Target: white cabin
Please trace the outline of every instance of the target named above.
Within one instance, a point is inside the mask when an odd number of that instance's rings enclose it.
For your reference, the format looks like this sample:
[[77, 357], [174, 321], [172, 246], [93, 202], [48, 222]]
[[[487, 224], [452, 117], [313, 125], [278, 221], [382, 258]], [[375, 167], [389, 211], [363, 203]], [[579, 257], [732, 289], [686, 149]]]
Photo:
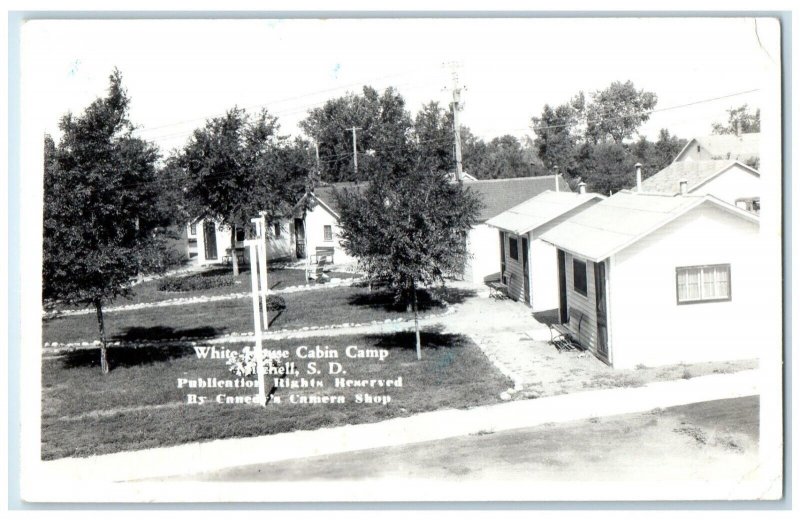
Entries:
[[514, 207], [487, 221], [488, 225], [499, 231], [500, 245], [500, 264], [501, 280], [508, 288], [508, 297], [529, 305], [534, 312], [551, 310], [558, 307], [557, 262], [557, 251], [554, 246], [541, 240], [541, 235], [572, 216], [602, 201], [606, 197], [597, 194], [558, 192], [548, 190]]
[[542, 235], [541, 239], [558, 248], [559, 321], [566, 332], [599, 358], [612, 366], [622, 368], [708, 361], [756, 358], [763, 347], [760, 341], [762, 324], [773, 322], [764, 316], [764, 256], [759, 237], [759, 220], [757, 216], [711, 196], [651, 194], [623, 191], [573, 216]]

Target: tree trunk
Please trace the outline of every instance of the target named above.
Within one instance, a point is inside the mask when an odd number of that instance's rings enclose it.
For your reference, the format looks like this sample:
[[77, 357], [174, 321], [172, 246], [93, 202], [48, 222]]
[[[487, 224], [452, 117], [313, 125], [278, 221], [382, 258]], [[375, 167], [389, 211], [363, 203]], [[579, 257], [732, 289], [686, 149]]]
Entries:
[[233, 276], [236, 277], [239, 275], [239, 271], [237, 251], [236, 246], [236, 226], [231, 224], [231, 260], [233, 268]]
[[95, 305], [101, 344], [100, 351], [100, 357], [101, 371], [106, 375], [109, 371], [109, 366], [107, 358], [107, 348], [102, 307], [102, 302], [99, 300], [95, 300]]
[[417, 297], [416, 286], [415, 281], [412, 281], [412, 299], [415, 325], [416, 345], [417, 360], [421, 360], [421, 347], [420, 332], [418, 314]]

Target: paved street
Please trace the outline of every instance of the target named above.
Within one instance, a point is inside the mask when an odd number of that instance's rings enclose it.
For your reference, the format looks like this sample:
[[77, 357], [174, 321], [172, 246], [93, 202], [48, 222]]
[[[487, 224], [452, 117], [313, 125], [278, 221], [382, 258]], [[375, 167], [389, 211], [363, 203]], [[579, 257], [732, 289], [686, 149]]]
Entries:
[[571, 480], [604, 481], [622, 481], [751, 479], [758, 462], [758, 429], [759, 399], [754, 396], [681, 406], [655, 411], [591, 419], [499, 432], [485, 432], [442, 440], [295, 460], [230, 468], [214, 472], [177, 478], [208, 481], [263, 481], [407, 479], [567, 481]]

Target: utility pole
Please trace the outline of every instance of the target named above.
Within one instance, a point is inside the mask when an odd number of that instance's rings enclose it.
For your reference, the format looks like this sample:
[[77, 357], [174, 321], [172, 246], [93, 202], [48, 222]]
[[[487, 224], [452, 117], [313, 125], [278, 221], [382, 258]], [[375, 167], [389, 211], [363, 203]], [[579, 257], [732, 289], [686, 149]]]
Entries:
[[453, 72], [453, 100], [452, 104], [453, 110], [453, 117], [455, 145], [456, 167], [455, 177], [457, 181], [462, 181], [462, 159], [460, 133], [459, 114], [461, 89], [458, 82], [458, 75], [456, 69]]
[[357, 176], [358, 169], [357, 160], [356, 134], [357, 131], [363, 129], [355, 127], [351, 127], [353, 143], [353, 150], [354, 168], [354, 172]]
[[316, 159], [317, 173], [318, 178], [321, 178], [320, 157], [319, 150], [319, 146], [318, 142], [315, 141], [314, 143]]

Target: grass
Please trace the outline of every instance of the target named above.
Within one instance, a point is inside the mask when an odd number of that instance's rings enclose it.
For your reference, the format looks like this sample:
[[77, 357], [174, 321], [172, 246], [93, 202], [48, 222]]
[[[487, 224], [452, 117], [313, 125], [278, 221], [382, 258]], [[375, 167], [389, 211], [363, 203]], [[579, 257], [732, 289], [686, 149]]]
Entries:
[[[499, 394], [512, 383], [496, 371], [477, 346], [465, 337], [430, 329], [422, 332], [423, 360], [416, 361], [413, 333], [316, 338], [270, 342], [269, 349], [287, 349], [302, 369], [309, 360], [293, 356], [298, 345], [326, 345], [339, 351], [338, 362], [344, 366], [348, 378], [403, 378], [403, 386], [388, 390], [381, 388], [333, 388], [331, 375], [322, 376], [325, 388], [306, 390], [280, 388], [276, 392], [282, 403], [271, 403], [264, 410], [257, 406], [220, 404], [186, 405], [186, 392], [197, 392], [213, 397], [217, 394], [255, 394], [254, 391], [231, 389], [195, 390], [177, 389], [176, 379], [205, 377], [232, 378], [222, 360], [198, 359], [192, 350], [177, 348], [112, 348], [109, 353], [113, 369], [106, 377], [99, 372], [96, 350], [86, 350], [43, 361], [42, 454], [44, 459], [90, 455], [173, 445], [204, 440], [261, 435], [375, 421], [443, 408], [463, 408], [499, 402]], [[288, 403], [289, 394], [304, 396], [312, 394], [334, 394], [346, 396], [345, 404], [303, 405]], [[349, 345], [388, 350], [389, 355], [383, 362], [365, 358], [346, 358], [344, 348]], [[392, 400], [386, 405], [357, 404], [353, 400], [355, 393], [366, 393], [377, 395], [390, 394]]]
[[[146, 308], [105, 314], [106, 333], [109, 339], [129, 341], [178, 338], [186, 336], [211, 336], [234, 332], [253, 331], [252, 304], [250, 299], [236, 299], [163, 308]], [[283, 294], [286, 304], [286, 310], [270, 314], [270, 328], [291, 328], [328, 325], [348, 322], [357, 323], [411, 316], [404, 308], [394, 305], [391, 295], [385, 291], [372, 291], [358, 287], [337, 287], [313, 291]], [[43, 341], [63, 343], [95, 340], [98, 336], [96, 316], [90, 314], [50, 318], [43, 320]], [[440, 311], [445, 308], [442, 303], [434, 299], [426, 292], [420, 292], [420, 311]], [[458, 302], [468, 294], [454, 290], [449, 290], [441, 294], [445, 301]]]
[[[156, 279], [139, 284], [133, 287], [133, 294], [129, 297], [119, 297], [109, 304], [113, 306], [119, 306], [142, 303], [157, 302], [179, 298], [186, 298], [204, 296], [214, 296], [251, 291], [250, 272], [248, 266], [240, 267], [240, 274], [234, 278], [234, 285], [217, 287], [194, 291], [180, 292], [160, 291], [158, 287], [161, 280]], [[271, 290], [275, 290], [293, 286], [307, 284], [304, 270], [298, 269], [288, 269], [271, 266], [268, 270], [268, 284]], [[232, 275], [232, 267], [213, 267], [194, 274], [177, 275], [177, 277], [193, 275], [209, 276]], [[353, 278], [357, 274], [342, 272], [330, 272], [326, 274], [332, 278]], [[55, 309], [73, 309], [77, 306], [68, 306], [58, 305]], [[315, 284], [312, 280], [309, 284]]]

